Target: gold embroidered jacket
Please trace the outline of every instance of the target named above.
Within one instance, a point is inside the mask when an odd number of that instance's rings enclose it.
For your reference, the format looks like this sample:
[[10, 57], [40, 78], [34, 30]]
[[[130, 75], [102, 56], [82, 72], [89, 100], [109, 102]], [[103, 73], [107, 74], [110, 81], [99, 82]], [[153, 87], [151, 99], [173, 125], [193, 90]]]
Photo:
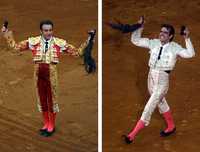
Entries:
[[42, 36], [31, 37], [26, 40], [22, 41], [18, 43], [15, 42], [12, 31], [8, 31], [8, 32], [4, 34], [4, 36], [6, 39], [9, 46], [10, 47], [16, 50], [20, 50], [21, 51], [29, 49], [32, 51], [33, 56], [33, 60], [34, 62], [51, 63], [59, 63], [59, 58], [61, 53], [64, 52], [68, 53], [69, 55], [76, 56], [82, 56], [84, 52], [83, 51], [85, 47], [86, 47], [88, 43], [87, 41], [84, 43], [78, 48], [77, 48], [70, 44], [66, 42], [67, 41], [53, 36], [49, 42], [49, 46], [47, 51], [45, 53], [45, 41]]

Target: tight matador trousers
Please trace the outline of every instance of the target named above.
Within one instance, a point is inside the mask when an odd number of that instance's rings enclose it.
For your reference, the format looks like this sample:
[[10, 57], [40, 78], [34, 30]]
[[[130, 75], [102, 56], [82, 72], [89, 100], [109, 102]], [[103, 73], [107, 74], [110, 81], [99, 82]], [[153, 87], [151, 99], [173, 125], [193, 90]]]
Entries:
[[152, 69], [150, 69], [148, 76], [148, 89], [151, 96], [150, 97], [145, 107], [141, 117], [141, 120], [144, 121], [146, 127], [150, 122], [150, 121], [152, 114], [157, 106], [161, 114], [166, 112], [170, 109], [165, 98], [165, 96], [168, 90], [169, 86], [169, 74], [163, 71]]
[[56, 64], [51, 64], [41, 63], [37, 63], [39, 64], [35, 64], [34, 76], [35, 82], [36, 91], [38, 110], [41, 112], [48, 112], [46, 111], [53, 112], [59, 112], [59, 109], [57, 101], [57, 71]]

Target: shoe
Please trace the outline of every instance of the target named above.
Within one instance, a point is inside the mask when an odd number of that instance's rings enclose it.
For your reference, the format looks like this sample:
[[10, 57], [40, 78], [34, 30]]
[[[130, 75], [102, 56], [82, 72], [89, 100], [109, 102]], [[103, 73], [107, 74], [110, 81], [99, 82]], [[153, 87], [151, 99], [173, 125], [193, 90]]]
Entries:
[[55, 127], [50, 133], [48, 130], [44, 132], [41, 133], [41, 135], [45, 137], [49, 137], [53, 135], [55, 131]]
[[176, 127], [171, 131], [167, 132], [163, 131], [160, 132], [161, 137], [166, 137], [172, 134], [176, 131]]
[[127, 137], [129, 136], [124, 135], [121, 136], [125, 139], [123, 140], [128, 144], [130, 144], [134, 141], [129, 139], [131, 138]]
[[40, 129], [39, 132], [43, 132], [47, 131], [47, 129]]
[[39, 132], [40, 135], [43, 136], [44, 136], [45, 133], [46, 135], [47, 129], [40, 129]]

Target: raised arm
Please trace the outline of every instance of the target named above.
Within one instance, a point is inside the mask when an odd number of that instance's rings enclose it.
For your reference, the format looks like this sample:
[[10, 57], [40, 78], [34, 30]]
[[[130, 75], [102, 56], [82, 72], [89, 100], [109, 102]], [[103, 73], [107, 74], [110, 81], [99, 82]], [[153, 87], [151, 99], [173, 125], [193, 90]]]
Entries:
[[9, 30], [5, 24], [4, 24], [1, 30], [2, 35], [6, 40], [9, 47], [14, 49], [17, 50], [24, 51], [22, 50], [27, 50], [29, 48], [28, 41], [29, 40], [20, 41], [22, 42], [16, 43], [16, 42], [14, 38], [13, 31]]
[[191, 58], [195, 56], [195, 53], [193, 45], [189, 37], [189, 31], [187, 27], [184, 32], [184, 35], [183, 35], [185, 39], [186, 48], [182, 48], [180, 45], [180, 51], [178, 51], [177, 55], [183, 58]]
[[142, 24], [142, 26], [138, 29], [132, 33], [131, 38], [131, 42], [135, 45], [140, 47], [149, 48], [150, 48], [150, 40], [147, 38], [142, 38], [141, 36], [143, 31], [144, 25], [143, 26], [144, 22], [144, 18], [143, 17], [139, 17], [141, 18], [139, 19], [138, 24]]

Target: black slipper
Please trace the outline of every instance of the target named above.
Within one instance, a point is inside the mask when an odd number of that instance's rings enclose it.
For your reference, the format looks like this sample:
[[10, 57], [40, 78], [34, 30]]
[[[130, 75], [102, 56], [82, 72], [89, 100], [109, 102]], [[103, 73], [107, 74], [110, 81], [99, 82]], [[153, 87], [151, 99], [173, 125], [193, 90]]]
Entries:
[[53, 135], [55, 131], [55, 127], [51, 132], [47, 131], [46, 131], [42, 133], [40, 134], [45, 137], [49, 137]]
[[45, 133], [46, 135], [47, 129], [40, 129], [39, 132], [40, 135], [44, 136]]
[[130, 144], [134, 141], [129, 139], [131, 138], [127, 137], [129, 136], [124, 135], [122, 135], [122, 136], [124, 140], [127, 144]]
[[176, 129], [176, 127], [171, 131], [167, 132], [163, 131], [160, 132], [160, 136], [162, 137], [166, 137], [174, 133], [175, 133]]

